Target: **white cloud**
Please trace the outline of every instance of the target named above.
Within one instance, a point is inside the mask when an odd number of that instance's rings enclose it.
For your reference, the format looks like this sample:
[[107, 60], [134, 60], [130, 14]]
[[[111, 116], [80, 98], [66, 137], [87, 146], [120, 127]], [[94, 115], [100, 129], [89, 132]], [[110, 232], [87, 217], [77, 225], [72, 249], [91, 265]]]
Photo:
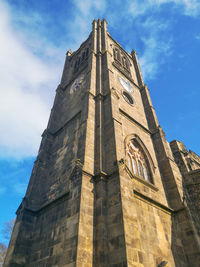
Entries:
[[16, 194], [20, 196], [24, 196], [27, 186], [27, 184], [25, 183], [17, 183], [13, 185], [13, 189]]
[[[153, 79], [158, 72], [159, 67], [170, 53], [172, 44], [172, 36], [167, 33], [170, 23], [163, 23], [161, 18], [153, 18], [152, 11], [156, 12], [160, 8], [164, 8], [164, 4], [171, 4], [170, 7], [177, 8], [177, 12], [191, 16], [197, 16], [200, 12], [200, 3], [196, 0], [148, 0], [144, 1], [136, 0], [129, 0], [122, 4], [119, 0], [114, 1], [118, 8], [111, 8], [112, 4], [105, 0], [88, 0], [84, 1], [80, 0], [71, 1], [74, 7], [73, 20], [63, 20], [64, 35], [67, 33], [66, 43], [55, 44], [47, 39], [49, 38], [42, 33], [48, 33], [48, 28], [44, 21], [52, 20], [47, 16], [44, 20], [43, 16], [35, 12], [24, 13], [23, 9], [18, 9], [10, 11], [8, 4], [0, 0], [0, 73], [1, 77], [0, 82], [0, 128], [1, 132], [0, 147], [0, 157], [6, 156], [23, 157], [36, 155], [40, 140], [40, 136], [46, 126], [53, 97], [61, 74], [64, 57], [64, 47], [75, 49], [86, 39], [91, 29], [91, 23], [94, 18], [103, 17], [108, 18], [108, 23], [111, 22], [111, 26], [116, 27], [123, 23], [123, 27], [125, 34], [129, 23], [135, 27], [133, 30], [140, 31], [141, 35], [139, 37], [144, 47], [142, 54], [140, 57], [140, 62], [145, 79]], [[141, 21], [140, 15], [145, 15]], [[145, 16], [150, 13], [152, 16]], [[112, 26], [112, 22], [117, 24]]]
[[168, 43], [160, 42], [159, 41], [156, 37], [151, 36], [150, 38], [143, 38], [143, 42], [144, 42], [146, 46], [143, 55], [139, 59], [144, 79], [149, 80], [155, 78], [155, 77], [158, 72], [160, 65], [164, 63], [164, 58], [168, 52], [169, 50], [170, 52], [170, 40]]
[[164, 63], [167, 55], [168, 57], [171, 53], [171, 49], [172, 37], [171, 37], [166, 34], [162, 34], [166, 31], [167, 31], [169, 27], [168, 23], [153, 19], [149, 17], [142, 23], [141, 27], [145, 28], [144, 29], [144, 34], [141, 38], [142, 41], [144, 45], [144, 51], [142, 55], [139, 59], [143, 75], [145, 80], [154, 79], [159, 70], [160, 65]]
[[93, 19], [95, 14], [96, 14], [100, 15], [104, 13], [106, 9], [106, 0], [86, 0], [84, 1], [80, 0], [76, 0], [74, 1], [73, 1], [76, 7], [80, 12], [81, 14], [84, 18], [88, 18], [88, 16], [93, 17]]
[[175, 0], [176, 3], [183, 6], [185, 15], [192, 16], [196, 17], [197, 16], [200, 14], [200, 4], [199, 0]]
[[73, 20], [70, 21], [66, 24], [68, 33], [70, 28], [70, 36], [69, 36], [73, 41], [72, 43], [71, 41], [71, 46], [72, 50], [77, 49], [81, 44], [88, 36], [91, 30], [92, 26], [92, 22], [95, 18], [97, 19], [107, 13], [107, 1], [105, 0], [84, 0], [86, 1], [79, 0], [75, 0], [74, 2], [73, 0], [74, 10], [74, 14]]
[[132, 16], [136, 17], [143, 14], [147, 12], [147, 11], [152, 5], [149, 1], [145, 2], [140, 2], [142, 1], [138, 0], [133, 1], [129, 0], [128, 3], [129, 9], [128, 7], [128, 12], [131, 13]]
[[195, 37], [196, 40], [200, 40], [200, 34], [197, 34]]
[[136, 0], [128, 0], [129, 6], [129, 12], [135, 17], [142, 15], [155, 8], [159, 8], [163, 6], [161, 5], [168, 4], [173, 4], [171, 5], [175, 8], [183, 9], [178, 11], [188, 16], [193, 16], [195, 17], [199, 15], [200, 13], [200, 4], [199, 0], [148, 0], [144, 1]]
[[[36, 155], [39, 145], [41, 134], [46, 126], [56, 87], [62, 70], [61, 63], [57, 58], [64, 58], [64, 49], [62, 44], [56, 46], [43, 37], [43, 32], [48, 31], [42, 17], [35, 12], [25, 14], [23, 9], [10, 9], [9, 5], [0, 0], [0, 43], [1, 47], [0, 52], [0, 71], [1, 75], [0, 86], [0, 127], [1, 131], [0, 148], [0, 157], [15, 157], [19, 158]], [[91, 29], [91, 22], [93, 18], [94, 12], [98, 13], [104, 11], [106, 1], [97, 1], [88, 0], [83, 2], [78, 0], [74, 2], [76, 11], [73, 21], [62, 23], [67, 27], [69, 43], [64, 46], [76, 49], [84, 40]]]
[[[14, 9], [4, 2], [0, 0], [0, 47], [0, 71], [1, 75], [0, 86], [0, 127], [1, 131], [0, 148], [0, 157], [10, 157], [21, 158], [36, 155], [39, 146], [41, 134], [46, 127], [55, 90], [59, 80], [62, 69], [63, 61], [62, 63], [56, 58], [64, 58], [64, 51], [63, 44], [55, 45], [46, 38], [43, 33], [48, 32], [48, 28], [41, 15], [35, 12], [25, 14], [23, 9], [14, 7]], [[76, 0], [74, 3], [76, 11], [73, 21], [68, 22], [63, 22], [63, 27], [65, 24], [68, 34], [68, 45], [66, 42], [64, 47], [70, 47], [74, 50], [86, 39], [91, 28], [91, 22], [95, 14], [103, 13], [106, 5], [106, 1], [91, 0], [83, 1]], [[45, 16], [45, 20], [51, 20]]]
[[47, 123], [51, 102], [49, 95], [53, 96], [51, 92], [56, 86], [59, 75], [54, 66], [55, 65], [49, 65], [36, 56], [25, 46], [17, 32], [13, 30], [10, 20], [10, 14], [6, 5], [0, 2], [0, 48], [0, 71], [1, 75], [0, 84], [0, 127], [1, 131], [0, 146], [0, 157], [11, 156], [18, 157], [31, 156], [36, 154], [40, 140], [40, 136]]
[[[166, 8], [166, 4], [168, 4], [167, 8], [168, 12], [174, 11], [180, 15], [185, 15], [193, 17], [197, 17], [200, 13], [200, 0], [147, 0], [143, 1], [139, 0], [127, 0], [121, 8], [120, 13], [127, 19], [125, 20], [120, 18], [119, 13], [118, 14], [114, 8], [112, 11], [111, 18], [114, 23], [118, 23], [123, 25], [124, 30], [126, 31], [126, 20], [134, 26], [133, 31], [139, 29], [140, 33], [137, 38], [142, 41], [143, 47], [143, 51], [141, 55], [139, 55], [139, 60], [145, 81], [150, 79], [155, 78], [158, 73], [161, 64], [163, 64], [168, 56], [172, 54], [173, 50], [173, 31], [174, 30], [170, 31], [170, 27], [174, 23], [169, 19], [163, 23], [162, 16], [159, 16], [159, 12], [160, 12]], [[131, 46], [129, 44], [126, 48]]]

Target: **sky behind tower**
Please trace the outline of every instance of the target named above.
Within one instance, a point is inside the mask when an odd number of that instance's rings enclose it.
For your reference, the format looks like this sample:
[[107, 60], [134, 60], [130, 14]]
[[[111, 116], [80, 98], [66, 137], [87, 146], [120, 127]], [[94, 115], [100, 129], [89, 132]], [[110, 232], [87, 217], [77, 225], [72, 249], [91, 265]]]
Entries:
[[[15, 217], [15, 212], [24, 195], [40, 142], [42, 133], [46, 126], [55, 94], [55, 90], [60, 81], [65, 58], [65, 54], [68, 49], [76, 50], [88, 36], [92, 28], [91, 24], [94, 18], [105, 18], [108, 23], [108, 31], [129, 53], [133, 49], [137, 52], [145, 82], [149, 88], [153, 104], [156, 110], [159, 121], [165, 132], [168, 141], [175, 139], [183, 141], [187, 148], [200, 155], [199, 133], [200, 129], [200, 110], [199, 106], [200, 92], [199, 88], [200, 76], [200, 0], [194, 0], [109, 0], [42, 0], [0, 0], [0, 136], [0, 232], [3, 226], [4, 222]], [[6, 242], [1, 233], [0, 234], [0, 242]]]

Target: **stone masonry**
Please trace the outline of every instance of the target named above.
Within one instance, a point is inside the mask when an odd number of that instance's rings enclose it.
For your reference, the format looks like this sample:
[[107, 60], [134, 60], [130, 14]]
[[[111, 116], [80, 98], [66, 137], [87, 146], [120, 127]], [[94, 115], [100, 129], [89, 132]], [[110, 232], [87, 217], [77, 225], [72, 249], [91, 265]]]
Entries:
[[35, 162], [26, 194], [17, 212], [17, 217], [5, 261], [4, 267], [143, 267], [200, 267], [200, 157], [190, 150], [189, 153], [180, 141], [167, 142], [163, 131], [158, 121], [151, 100], [148, 87], [144, 83], [135, 50], [131, 54], [124, 50], [118, 42], [113, 39], [107, 30], [107, 21], [93, 20], [93, 28], [88, 38], [77, 51], [68, 50], [61, 82], [56, 91], [56, 95], [47, 128], [42, 135], [42, 140], [37, 158]]

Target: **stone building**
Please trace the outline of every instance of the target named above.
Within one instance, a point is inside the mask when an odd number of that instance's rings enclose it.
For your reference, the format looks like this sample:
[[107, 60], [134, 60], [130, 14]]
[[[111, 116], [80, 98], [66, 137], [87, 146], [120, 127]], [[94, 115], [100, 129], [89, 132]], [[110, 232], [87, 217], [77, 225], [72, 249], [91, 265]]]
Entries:
[[87, 40], [74, 52], [68, 51], [61, 81], [57, 89], [54, 103], [47, 128], [43, 134], [38, 156], [35, 162], [26, 194], [17, 212], [17, 216], [4, 267], [112, 267], [152, 267], [157, 266], [200, 267], [200, 157], [191, 151], [188, 152], [182, 142], [177, 141], [167, 142], [163, 131], [157, 119], [147, 87], [144, 83], [135, 51], [130, 54], [124, 50], [118, 42], [113, 39], [107, 30], [107, 22], [93, 20], [93, 29]]

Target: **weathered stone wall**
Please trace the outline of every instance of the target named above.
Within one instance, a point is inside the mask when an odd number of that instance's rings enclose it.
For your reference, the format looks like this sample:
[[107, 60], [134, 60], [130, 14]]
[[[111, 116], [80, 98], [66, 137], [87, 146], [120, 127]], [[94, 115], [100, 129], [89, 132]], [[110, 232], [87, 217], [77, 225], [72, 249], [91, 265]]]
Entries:
[[[195, 153], [190, 150], [188, 151], [182, 142], [174, 140], [170, 143], [174, 156], [176, 162], [182, 174], [183, 178], [182, 182], [184, 187], [184, 203], [187, 208], [188, 212], [188, 219], [191, 223], [191, 228], [185, 231], [186, 235], [190, 237], [191, 239], [195, 240], [200, 247], [200, 211], [199, 207], [200, 203], [200, 163], [200, 157]], [[193, 253], [193, 256], [191, 255], [194, 261], [196, 260], [200, 262], [200, 254], [197, 249], [189, 247], [188, 249]]]
[[59, 266], [68, 264], [76, 261], [77, 246], [78, 238], [79, 215], [80, 211], [81, 182], [81, 173], [77, 170], [75, 168], [68, 182], [71, 183], [70, 190], [66, 196], [60, 199], [37, 212], [35, 224], [31, 234], [31, 245], [29, 248], [30, 253], [27, 264], [31, 267], [42, 266]]
[[[176, 266], [173, 258], [173, 254], [171, 249], [172, 243], [172, 212], [165, 206], [160, 205], [160, 202], [153, 201], [153, 199], [149, 197], [148, 191], [145, 194], [141, 193], [138, 183], [128, 177], [125, 168], [122, 172], [120, 181], [121, 181], [122, 202], [126, 244], [128, 266], [157, 266], [162, 261], [167, 260], [170, 266]], [[145, 188], [150, 191], [155, 191], [144, 185], [141, 187]], [[184, 267], [188, 265], [180, 265]]]
[[[191, 203], [195, 203], [195, 208], [199, 210], [199, 171], [191, 172], [184, 176], [189, 171], [188, 158], [192, 159], [196, 169], [200, 161], [196, 154], [192, 152], [186, 153], [182, 145], [175, 142], [170, 147], [158, 122], [150, 97], [148, 88], [144, 84], [135, 51], [129, 54], [108, 34], [105, 20], [93, 21], [93, 30], [88, 39], [74, 53], [68, 50], [61, 83], [58, 88], [47, 128], [44, 133], [37, 159], [35, 163], [26, 195], [17, 212], [17, 218], [4, 267], [100, 267], [137, 267], [158, 266], [162, 263], [169, 267], [199, 267], [199, 243], [194, 211], [186, 203], [185, 194], [191, 195]], [[150, 178], [146, 180], [137, 174], [133, 174], [128, 166], [127, 143], [134, 139], [138, 141], [148, 163]], [[182, 178], [185, 177], [185, 186]]]
[[194, 209], [199, 217], [200, 219], [200, 169], [197, 170], [193, 171], [192, 171], [187, 174], [185, 183], [186, 189], [193, 206], [194, 206]]

